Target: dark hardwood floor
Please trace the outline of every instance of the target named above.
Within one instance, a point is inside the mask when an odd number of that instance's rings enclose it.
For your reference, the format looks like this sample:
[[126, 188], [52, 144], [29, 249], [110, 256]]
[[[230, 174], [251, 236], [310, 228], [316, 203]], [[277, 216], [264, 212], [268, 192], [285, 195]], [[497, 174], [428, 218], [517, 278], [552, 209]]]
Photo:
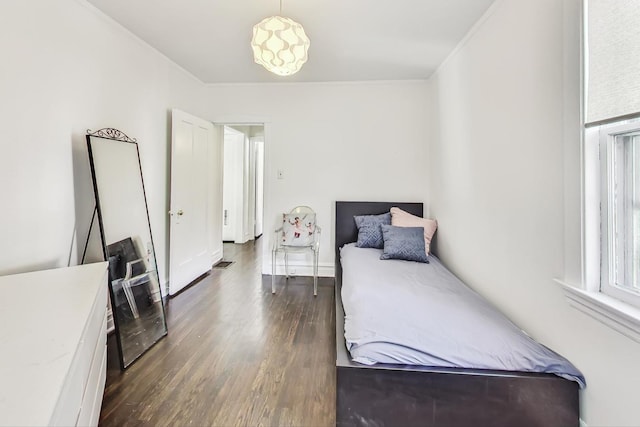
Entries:
[[108, 365], [106, 387], [100, 419], [101, 426], [151, 425], [208, 426], [335, 426], [335, 315], [333, 278], [320, 278], [318, 296], [314, 298], [312, 279], [308, 277], [280, 279], [275, 294], [271, 295], [270, 276], [261, 276], [261, 245], [269, 243], [262, 238], [244, 245], [224, 244], [225, 259], [235, 261], [225, 269], [214, 268], [209, 275], [168, 302], [166, 308], [169, 334], [124, 372], [119, 371], [114, 337], [108, 339]]

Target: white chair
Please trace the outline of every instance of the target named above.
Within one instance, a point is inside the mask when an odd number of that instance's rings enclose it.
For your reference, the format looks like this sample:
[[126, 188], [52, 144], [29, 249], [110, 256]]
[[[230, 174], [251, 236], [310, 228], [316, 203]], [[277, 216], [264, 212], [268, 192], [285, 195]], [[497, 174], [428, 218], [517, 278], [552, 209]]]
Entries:
[[[126, 274], [122, 281], [122, 286], [131, 309], [134, 318], [139, 318], [139, 313], [133, 291], [133, 286], [146, 285], [150, 284], [152, 271], [146, 269], [146, 265], [143, 259], [138, 259], [131, 262], [127, 262], [126, 270]], [[135, 275], [133, 266], [139, 263], [145, 271], [139, 274]]]
[[138, 319], [140, 316], [134, 293], [134, 287], [140, 286], [144, 286], [145, 294], [154, 301], [158, 300], [154, 294], [153, 289], [153, 284], [157, 283], [155, 270], [150, 270], [148, 261], [141, 257], [132, 236], [121, 241], [112, 244], [108, 246], [110, 275], [115, 294], [117, 294], [116, 289], [121, 286], [134, 319]]
[[[284, 255], [286, 280], [289, 276], [288, 255], [291, 253], [311, 253], [313, 260], [313, 274], [314, 296], [317, 296], [318, 267], [318, 258], [321, 232], [321, 228], [316, 223], [316, 214], [309, 206], [297, 206], [290, 211], [289, 214], [283, 214], [283, 226], [275, 230], [274, 234], [272, 250], [272, 293], [275, 293], [276, 261], [278, 253], [282, 252]], [[297, 242], [298, 238], [301, 242]]]

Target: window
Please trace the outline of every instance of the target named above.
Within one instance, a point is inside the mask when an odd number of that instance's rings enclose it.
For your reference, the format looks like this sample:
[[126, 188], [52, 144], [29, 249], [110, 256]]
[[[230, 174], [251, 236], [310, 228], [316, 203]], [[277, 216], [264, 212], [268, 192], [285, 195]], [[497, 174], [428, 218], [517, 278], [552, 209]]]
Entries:
[[599, 149], [600, 157], [600, 267], [600, 291], [611, 296], [640, 307], [640, 121], [631, 123], [610, 125], [600, 127]]
[[640, 343], [640, 79], [640, 8], [637, 0], [584, 0], [582, 90], [583, 142], [582, 147], [582, 232], [582, 248], [583, 284], [577, 287], [559, 280], [571, 305], [630, 338]]
[[584, 147], [585, 235], [585, 274], [587, 290], [600, 293], [640, 308], [640, 85], [637, 80], [640, 70], [640, 9], [636, 0], [584, 0], [585, 23], [584, 46], [584, 101], [585, 143]]

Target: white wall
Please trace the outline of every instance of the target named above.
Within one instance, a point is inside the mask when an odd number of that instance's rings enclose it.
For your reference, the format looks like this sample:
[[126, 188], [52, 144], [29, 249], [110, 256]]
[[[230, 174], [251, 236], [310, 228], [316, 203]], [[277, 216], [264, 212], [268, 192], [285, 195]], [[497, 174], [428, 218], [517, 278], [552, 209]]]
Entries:
[[532, 336], [567, 357], [585, 374], [588, 386], [581, 394], [581, 417], [590, 426], [640, 425], [640, 413], [637, 409], [637, 387], [640, 382], [640, 345], [570, 307], [553, 278], [563, 278], [574, 283], [580, 280], [580, 223], [579, 44], [580, 0], [498, 0], [468, 37], [431, 78], [433, 122], [429, 152], [430, 182], [428, 196], [431, 215], [439, 220], [436, 250], [447, 266], [463, 280], [495, 303]]
[[[265, 210], [264, 233], [269, 242], [282, 214], [297, 205], [308, 205], [316, 210], [319, 225], [323, 228], [320, 257], [320, 275], [333, 275], [333, 244], [335, 200], [389, 200], [424, 201], [426, 176], [427, 98], [426, 82], [372, 82], [367, 83], [270, 84], [250, 85], [210, 85], [207, 89], [207, 117], [218, 123], [243, 121], [265, 124]], [[263, 272], [271, 274], [269, 245], [264, 244]], [[309, 273], [310, 258], [302, 263], [307, 266], [296, 274]], [[284, 173], [284, 179], [278, 180], [275, 175], [280, 168]]]
[[0, 75], [0, 116], [3, 120], [0, 138], [0, 197], [3, 207], [0, 211], [0, 274], [66, 266], [70, 257], [73, 265], [79, 261], [88, 229], [94, 201], [85, 140], [86, 128], [115, 127], [138, 139], [148, 202], [161, 279], [166, 277], [169, 108], [176, 107], [197, 115], [201, 112], [202, 84], [82, 0], [27, 0], [16, 2], [0, 2], [0, 16], [2, 64]]
[[[315, 207], [324, 230], [321, 255], [322, 274], [333, 275], [333, 201], [341, 199], [380, 200], [387, 199], [422, 200], [426, 175], [426, 82], [395, 82], [205, 86], [83, 0], [64, 0], [54, 3], [38, 0], [0, 3], [0, 24], [8, 37], [0, 38], [3, 62], [0, 78], [0, 112], [4, 120], [0, 161], [1, 194], [5, 207], [0, 215], [3, 227], [0, 243], [0, 274], [65, 266], [79, 262], [93, 208], [93, 196], [84, 135], [87, 128], [116, 127], [138, 139], [161, 280], [166, 280], [168, 225], [169, 112], [172, 107], [217, 122], [238, 122], [237, 118], [248, 118], [251, 123], [269, 122], [265, 131], [265, 236], [270, 236], [280, 213], [302, 203]], [[275, 173], [279, 167], [285, 171], [285, 180], [276, 180]], [[92, 246], [94, 260], [99, 247], [94, 241]]]

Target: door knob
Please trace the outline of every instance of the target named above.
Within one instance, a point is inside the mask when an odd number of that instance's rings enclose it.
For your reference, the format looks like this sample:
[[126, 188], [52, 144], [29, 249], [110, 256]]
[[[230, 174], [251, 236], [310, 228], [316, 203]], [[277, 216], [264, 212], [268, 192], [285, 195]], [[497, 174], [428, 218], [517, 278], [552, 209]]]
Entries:
[[182, 216], [184, 213], [185, 212], [181, 209], [177, 211], [177, 215], [180, 216]]

